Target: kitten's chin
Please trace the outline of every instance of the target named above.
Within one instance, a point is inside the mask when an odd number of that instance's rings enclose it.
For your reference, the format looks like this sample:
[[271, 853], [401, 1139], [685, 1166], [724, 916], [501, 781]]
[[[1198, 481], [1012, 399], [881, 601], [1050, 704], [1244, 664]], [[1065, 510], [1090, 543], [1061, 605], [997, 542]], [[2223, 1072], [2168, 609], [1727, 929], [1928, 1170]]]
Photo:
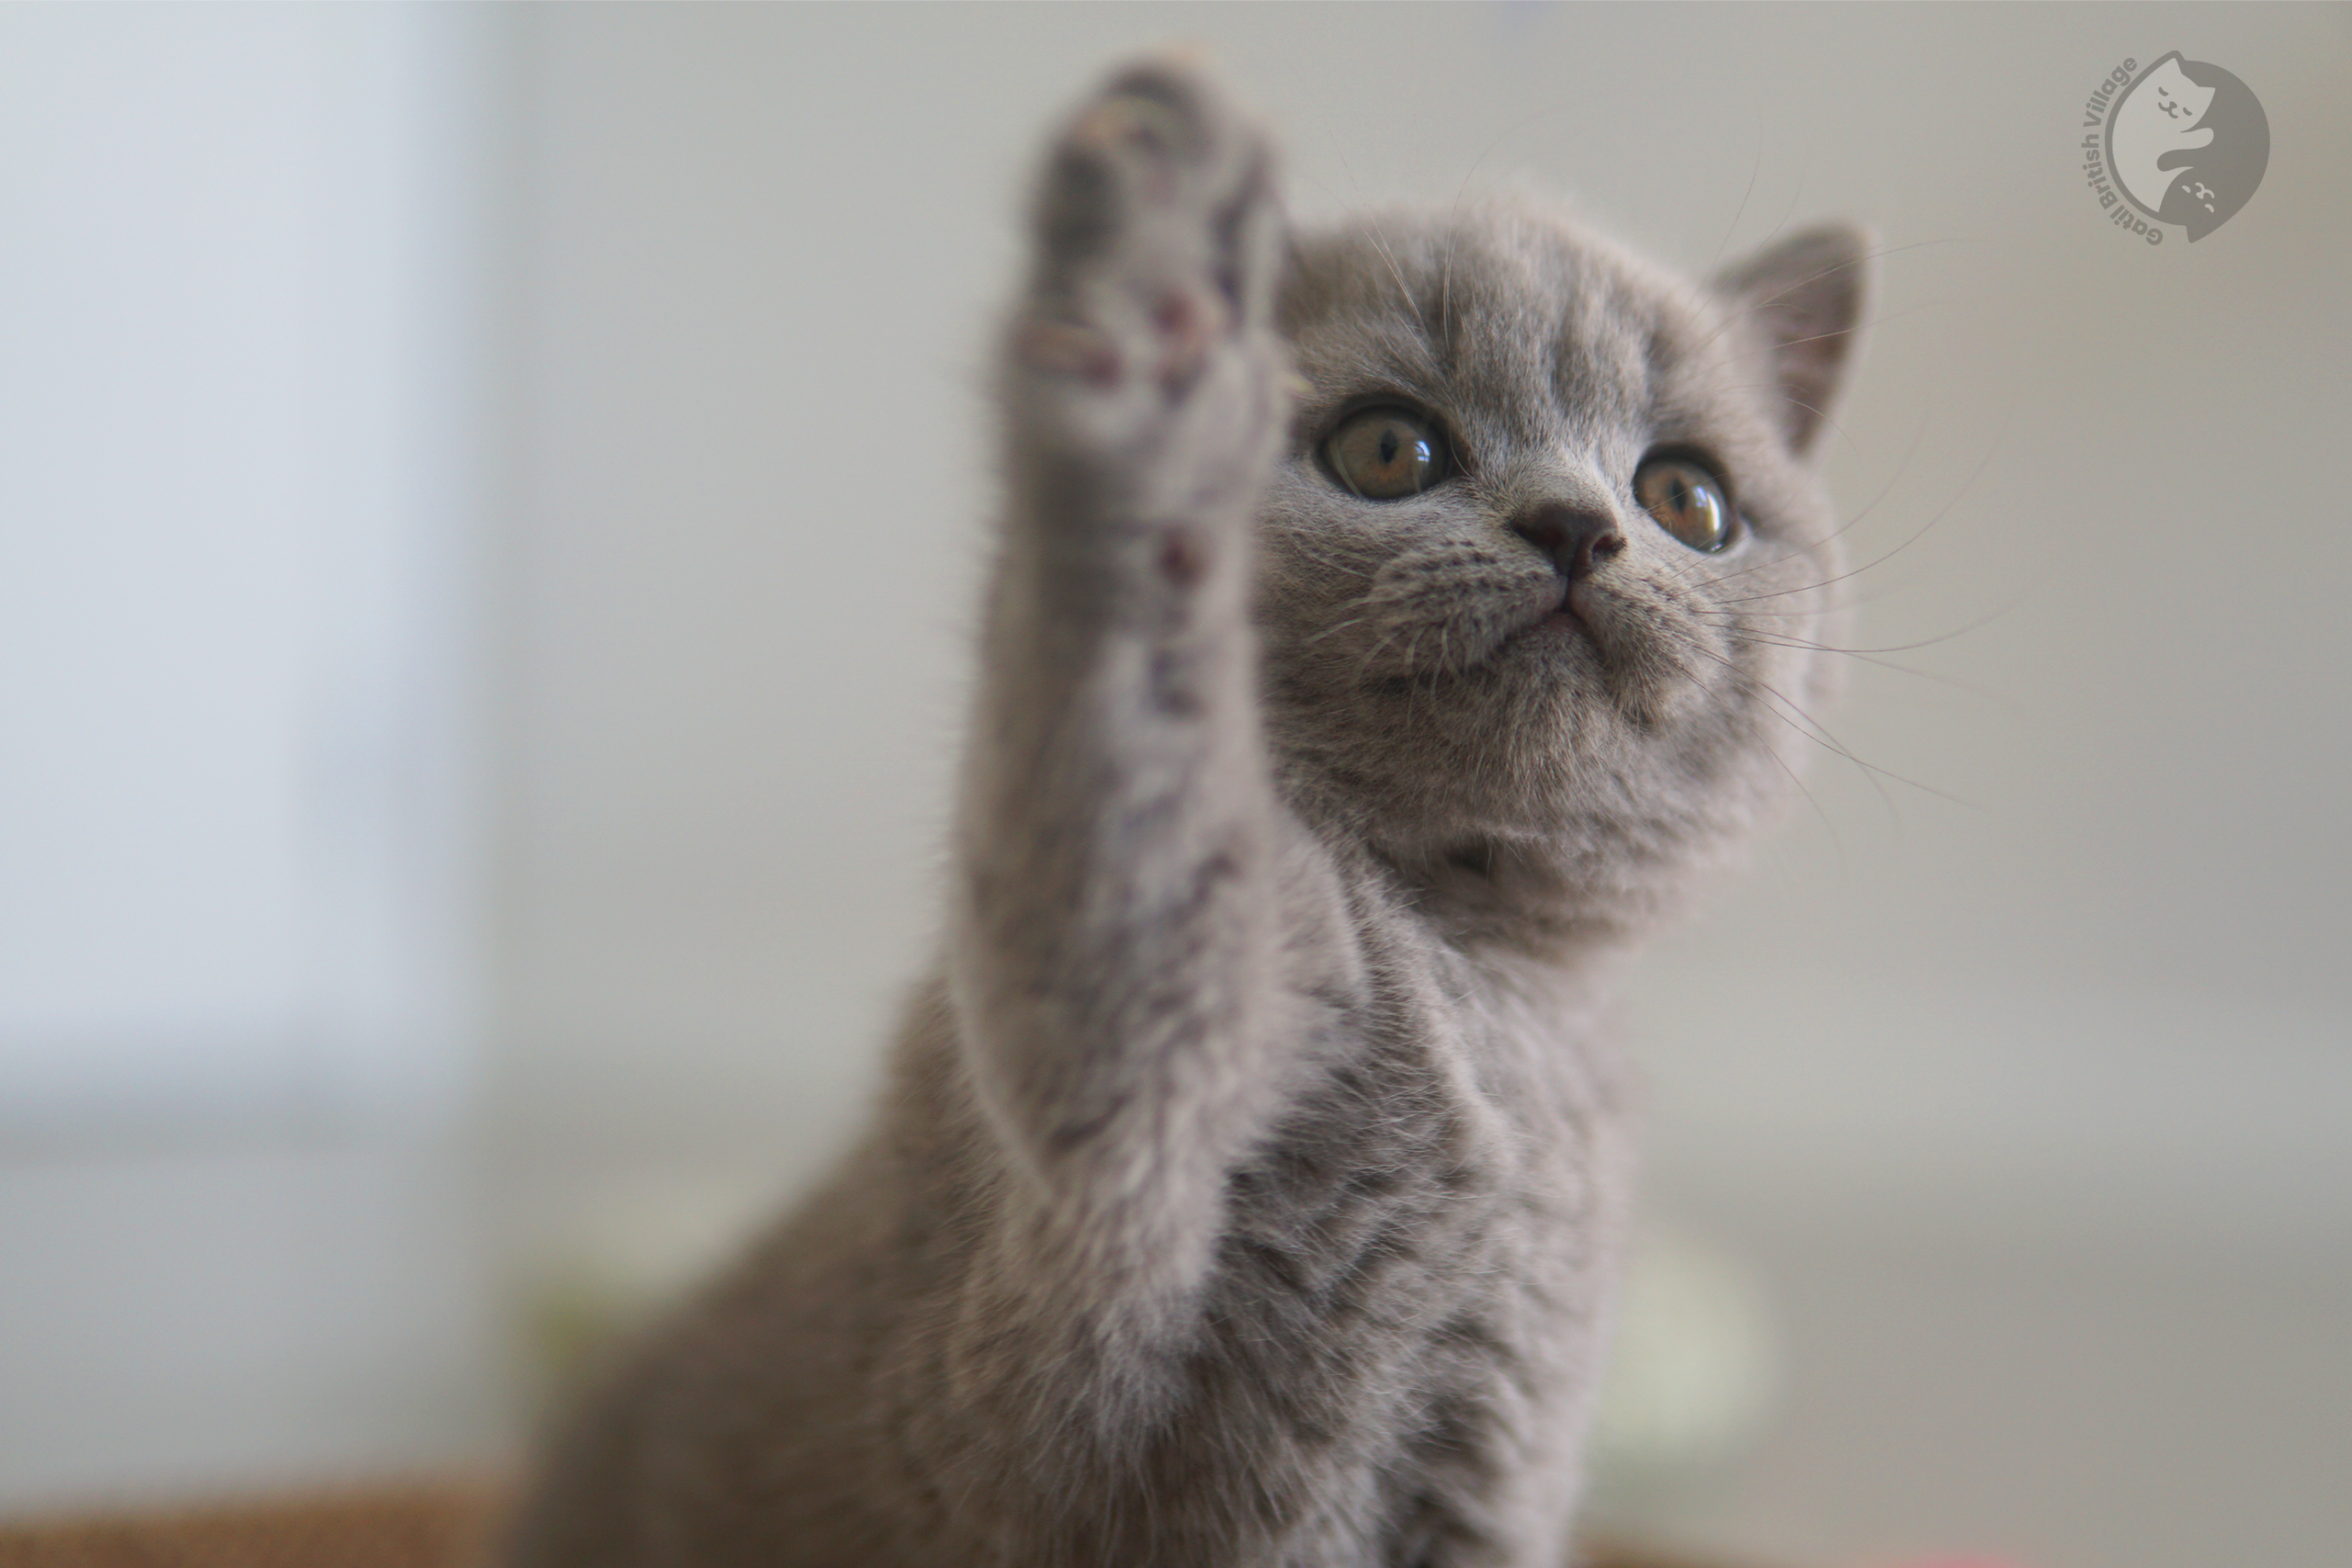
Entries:
[[1733, 650], [1722, 628], [1690, 615], [1658, 584], [1640, 581], [1609, 586], [1589, 578], [1573, 584], [1567, 596], [1567, 609], [1599, 649], [1611, 700], [1635, 724], [1653, 729], [1697, 715], [1733, 666]]

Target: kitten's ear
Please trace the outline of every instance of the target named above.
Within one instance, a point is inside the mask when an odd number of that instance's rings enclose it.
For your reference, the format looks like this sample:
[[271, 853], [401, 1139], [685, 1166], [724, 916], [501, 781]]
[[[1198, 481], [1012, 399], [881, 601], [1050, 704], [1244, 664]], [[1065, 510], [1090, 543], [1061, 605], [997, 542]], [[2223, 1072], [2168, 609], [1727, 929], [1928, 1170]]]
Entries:
[[1782, 428], [1791, 451], [1809, 457], [1839, 397], [1855, 356], [1854, 350], [1871, 288], [1874, 237], [1853, 224], [1831, 224], [1800, 232], [1728, 267], [1715, 277], [1713, 286], [1752, 321], [1770, 354], [1782, 398]]

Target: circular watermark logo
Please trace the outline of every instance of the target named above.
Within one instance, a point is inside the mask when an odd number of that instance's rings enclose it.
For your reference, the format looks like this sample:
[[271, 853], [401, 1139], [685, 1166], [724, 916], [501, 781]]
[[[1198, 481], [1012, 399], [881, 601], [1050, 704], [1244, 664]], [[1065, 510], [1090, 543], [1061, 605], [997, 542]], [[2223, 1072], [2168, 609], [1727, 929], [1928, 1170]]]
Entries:
[[2255, 194], [2267, 169], [2270, 142], [2267, 117], [2253, 93], [2234, 73], [2207, 62], [2188, 61], [2177, 51], [2143, 68], [2127, 57], [2086, 99], [2082, 152], [2086, 179], [2111, 222], [2154, 245], [2163, 243], [2166, 224], [2182, 228], [2192, 243], [2234, 216]]

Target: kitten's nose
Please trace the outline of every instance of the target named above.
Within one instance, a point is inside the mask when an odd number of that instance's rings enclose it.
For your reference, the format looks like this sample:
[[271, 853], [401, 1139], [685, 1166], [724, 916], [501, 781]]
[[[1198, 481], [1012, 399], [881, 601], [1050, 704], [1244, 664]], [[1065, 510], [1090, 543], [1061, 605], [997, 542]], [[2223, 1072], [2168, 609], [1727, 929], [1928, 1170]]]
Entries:
[[1611, 514], [1558, 502], [1544, 502], [1529, 507], [1513, 518], [1510, 526], [1547, 556], [1561, 573], [1572, 581], [1589, 576], [1598, 566], [1625, 548], [1626, 542]]

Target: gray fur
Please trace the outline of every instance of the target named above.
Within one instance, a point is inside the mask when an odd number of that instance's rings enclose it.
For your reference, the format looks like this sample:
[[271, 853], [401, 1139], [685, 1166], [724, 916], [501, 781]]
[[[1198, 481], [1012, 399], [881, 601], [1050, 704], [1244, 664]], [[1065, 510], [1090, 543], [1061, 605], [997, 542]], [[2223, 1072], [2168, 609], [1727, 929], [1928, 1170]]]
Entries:
[[[944, 960], [910, 1005], [877, 1123], [827, 1186], [636, 1354], [564, 1433], [512, 1539], [515, 1568], [1094, 1568], [1104, 1565], [1452, 1568], [1563, 1562], [1628, 1201], [1627, 1097], [1600, 1019], [1615, 961], [1771, 809], [1806, 746], [1796, 727], [1826, 694], [1819, 641], [1838, 568], [1814, 452], [1859, 314], [1862, 242], [1846, 230], [1805, 235], [1703, 288], [1670, 278], [1533, 202], [1376, 216], [1284, 244], [1262, 140], [1193, 74], [1154, 63], [1119, 76], [1064, 129], [1041, 181], [1034, 277], [1005, 339], [1003, 538], [986, 601]], [[1408, 400], [1449, 424], [1465, 471], [1412, 500], [1368, 502], [1335, 485], [1315, 454], [1334, 419], [1364, 401]], [[1649, 522], [1628, 488], [1644, 454], [1670, 443], [1713, 456], [1750, 530], [1728, 553], [1700, 556]], [[1509, 522], [1549, 501], [1613, 516], [1626, 545], [1575, 588]]]

